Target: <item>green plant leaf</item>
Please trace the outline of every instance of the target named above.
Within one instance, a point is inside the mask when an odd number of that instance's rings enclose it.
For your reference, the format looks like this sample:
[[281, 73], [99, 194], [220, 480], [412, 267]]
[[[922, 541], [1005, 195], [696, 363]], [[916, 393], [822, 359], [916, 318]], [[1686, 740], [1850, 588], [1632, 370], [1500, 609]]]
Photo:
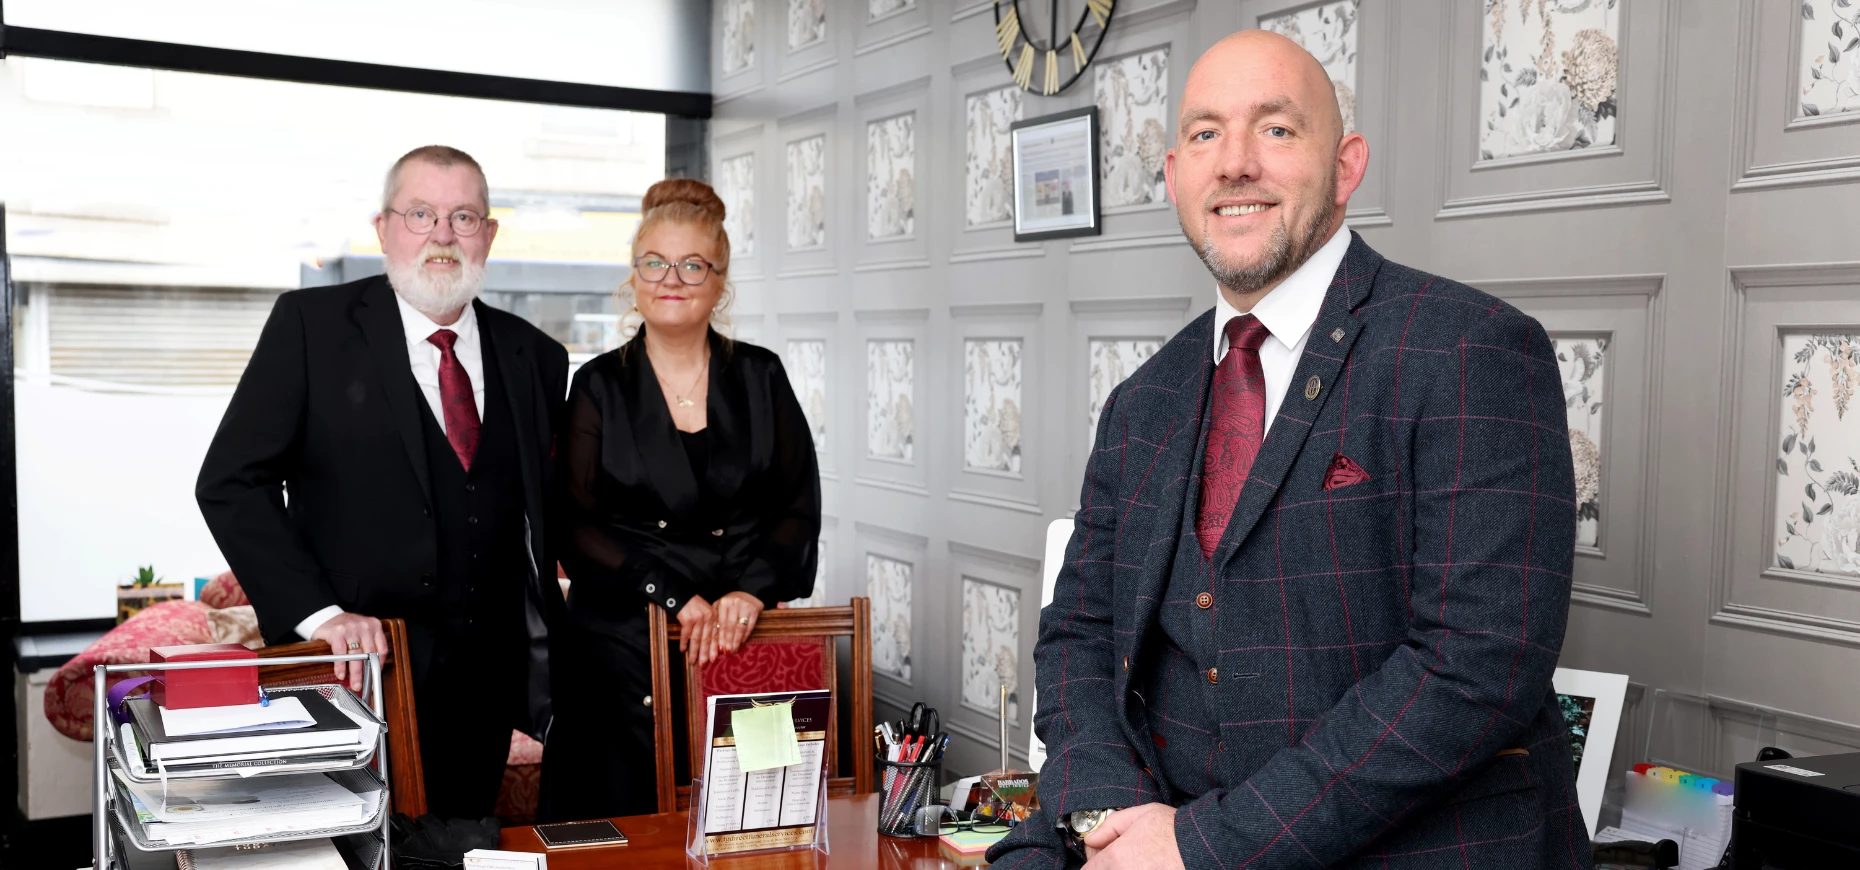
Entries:
[[1787, 569], [1794, 569], [1795, 567], [1793, 562], [1789, 557], [1779, 554], [1777, 557], [1778, 566]]
[[1792, 431], [1785, 436], [1782, 442], [1782, 451], [1787, 454], [1792, 452], [1797, 441], [1796, 433]]

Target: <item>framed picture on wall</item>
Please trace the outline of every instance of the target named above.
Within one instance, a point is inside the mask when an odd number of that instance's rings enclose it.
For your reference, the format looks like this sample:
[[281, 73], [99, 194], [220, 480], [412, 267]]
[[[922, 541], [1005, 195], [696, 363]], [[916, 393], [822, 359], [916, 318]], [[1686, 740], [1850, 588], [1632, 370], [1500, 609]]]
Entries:
[[1014, 187], [1014, 226], [1016, 242], [1094, 235], [1102, 233], [1099, 181], [1095, 168], [1098, 164], [1098, 109], [1094, 106], [1019, 121], [1010, 125]]
[[1579, 805], [1590, 834], [1596, 831], [1614, 746], [1623, 711], [1628, 682], [1628, 675], [1559, 668], [1553, 674], [1554, 690], [1562, 710], [1576, 767], [1576, 784]]

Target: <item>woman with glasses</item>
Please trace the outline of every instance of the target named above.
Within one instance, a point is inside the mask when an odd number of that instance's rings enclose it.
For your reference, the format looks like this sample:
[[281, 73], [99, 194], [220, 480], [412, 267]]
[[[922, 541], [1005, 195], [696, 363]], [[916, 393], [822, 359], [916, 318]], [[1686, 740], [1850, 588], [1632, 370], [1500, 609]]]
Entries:
[[[777, 356], [762, 347], [734, 342], [720, 333], [728, 306], [729, 239], [723, 225], [725, 206], [708, 184], [676, 178], [652, 185], [642, 202], [632, 273], [620, 290], [624, 329], [637, 330], [622, 347], [591, 360], [574, 376], [556, 458], [561, 497], [557, 550], [570, 580], [568, 630], [557, 633], [556, 720], [546, 745], [540, 816], [561, 821], [656, 812], [647, 607], [660, 607], [681, 626], [680, 650], [702, 668], [740, 649], [766, 607], [812, 594], [821, 505], [816, 455], [807, 422]], [[679, 724], [676, 758], [684, 758], [685, 727]], [[668, 701], [682, 720], [682, 688]]]

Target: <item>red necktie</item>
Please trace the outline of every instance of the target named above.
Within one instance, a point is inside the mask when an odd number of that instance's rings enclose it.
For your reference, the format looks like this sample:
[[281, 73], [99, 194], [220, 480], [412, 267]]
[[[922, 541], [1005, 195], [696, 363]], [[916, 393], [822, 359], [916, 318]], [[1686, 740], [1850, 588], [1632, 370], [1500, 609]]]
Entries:
[[1212, 386], [1212, 405], [1207, 445], [1203, 464], [1196, 532], [1204, 557], [1210, 559], [1228, 524], [1263, 440], [1266, 386], [1258, 350], [1271, 332], [1255, 317], [1249, 314], [1230, 319], [1224, 328], [1229, 347], [1215, 371]]
[[463, 467], [469, 471], [480, 437], [481, 425], [470, 377], [453, 351], [458, 335], [451, 330], [442, 329], [429, 336], [428, 341], [440, 348], [441, 356], [438, 373], [446, 436]]

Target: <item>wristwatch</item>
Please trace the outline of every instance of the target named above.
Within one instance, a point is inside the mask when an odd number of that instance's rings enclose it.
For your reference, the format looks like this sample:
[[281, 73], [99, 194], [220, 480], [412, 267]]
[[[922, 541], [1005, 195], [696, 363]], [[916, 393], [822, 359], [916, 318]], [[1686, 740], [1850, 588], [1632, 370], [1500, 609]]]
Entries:
[[1084, 849], [1084, 837], [1102, 824], [1114, 810], [1113, 807], [1091, 810], [1080, 810], [1066, 814], [1064, 827], [1067, 840], [1082, 853]]

